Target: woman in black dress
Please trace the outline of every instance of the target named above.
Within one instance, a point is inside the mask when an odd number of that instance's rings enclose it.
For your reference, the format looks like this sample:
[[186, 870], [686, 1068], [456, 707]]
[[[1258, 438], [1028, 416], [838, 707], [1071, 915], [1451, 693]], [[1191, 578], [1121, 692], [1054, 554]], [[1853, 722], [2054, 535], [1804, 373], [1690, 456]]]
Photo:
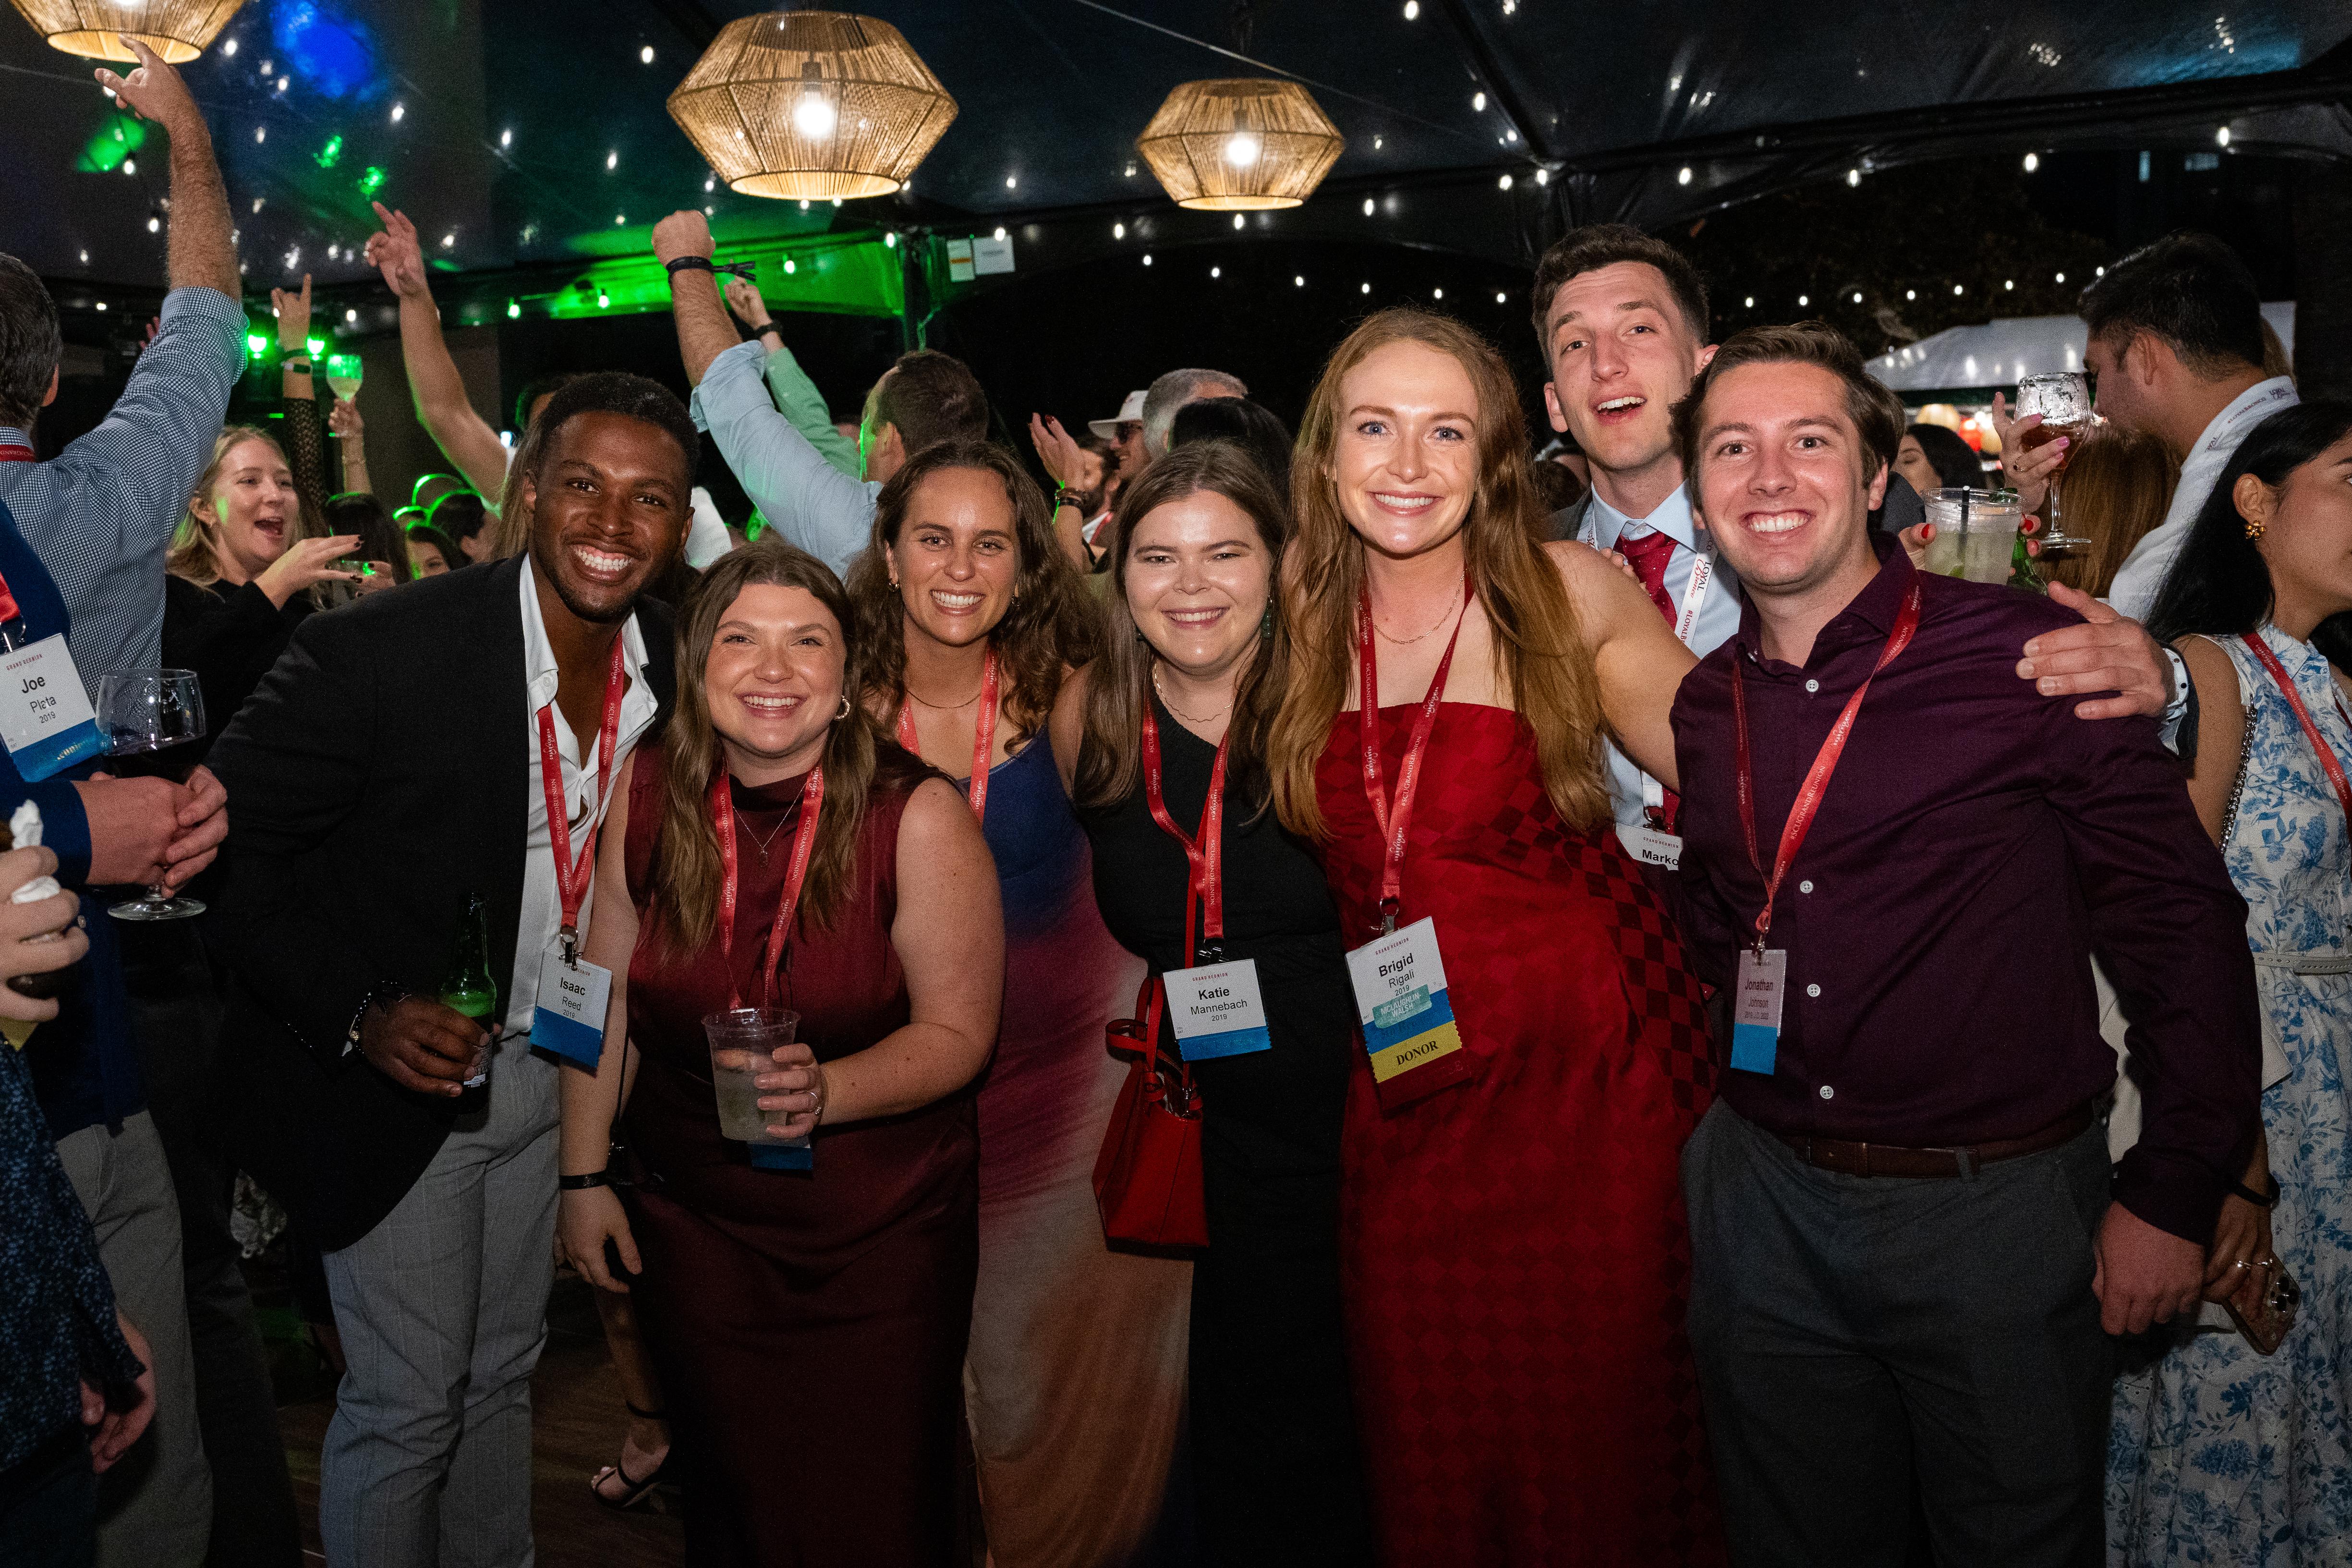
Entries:
[[1370, 1534], [1341, 1331], [1338, 1239], [1342, 1110], [1354, 1052], [1353, 1006], [1336, 912], [1312, 848], [1283, 829], [1267, 805], [1264, 738], [1283, 690], [1287, 649], [1271, 594], [1287, 527], [1283, 502], [1244, 451], [1212, 440], [1171, 452], [1120, 497], [1115, 519], [1106, 655], [1066, 685], [1055, 715], [1055, 748], [1092, 844], [1095, 894], [1112, 933], [1160, 973], [1202, 962], [1185, 951], [1190, 871], [1185, 849], [1154, 820], [1142, 742], [1147, 724], [1158, 741], [1165, 812], [1185, 834], [1198, 834], [1222, 742], [1226, 759], [1222, 829], [1223, 961], [1255, 960], [1272, 1047], [1196, 1062], [1209, 1242], [1194, 1264], [1191, 1332], [1191, 1432], [1202, 1562], [1347, 1564], [1370, 1561]]

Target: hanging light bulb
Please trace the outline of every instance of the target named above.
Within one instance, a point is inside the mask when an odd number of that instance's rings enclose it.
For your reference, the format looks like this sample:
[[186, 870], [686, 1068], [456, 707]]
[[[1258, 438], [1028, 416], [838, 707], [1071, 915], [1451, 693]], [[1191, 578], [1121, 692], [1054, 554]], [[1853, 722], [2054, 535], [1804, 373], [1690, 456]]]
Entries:
[[1226, 141], [1223, 151], [1225, 163], [1235, 169], [1245, 169], [1256, 163], [1263, 149], [1260, 139], [1246, 130], [1235, 131]]
[[792, 116], [794, 128], [800, 134], [813, 141], [824, 141], [831, 137], [837, 124], [837, 111], [821, 84], [821, 66], [816, 60], [808, 60], [802, 67], [803, 85], [797, 96]]
[[1255, 78], [1185, 82], [1171, 91], [1138, 140], [1138, 149], [1171, 197], [1187, 209], [1232, 211], [1298, 206], [1321, 181], [1344, 146], [1337, 129], [1304, 88], [1294, 82]]

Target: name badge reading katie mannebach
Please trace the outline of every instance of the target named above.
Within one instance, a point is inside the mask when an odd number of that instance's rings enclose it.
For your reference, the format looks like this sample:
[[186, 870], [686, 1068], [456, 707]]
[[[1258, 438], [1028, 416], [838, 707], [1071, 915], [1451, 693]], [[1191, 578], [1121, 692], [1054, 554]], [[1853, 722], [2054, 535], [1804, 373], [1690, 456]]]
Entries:
[[1759, 953], [1753, 946], [1743, 946], [1739, 952], [1733, 1011], [1734, 1027], [1730, 1064], [1734, 1068], [1770, 1076], [1775, 1072], [1778, 1037], [1780, 1027], [1787, 954], [1786, 950], [1769, 949]]
[[530, 1042], [593, 1071], [600, 1060], [607, 1013], [611, 972], [583, 960], [566, 963], [560, 938], [542, 957]]
[[1184, 1060], [1194, 1061], [1271, 1049], [1271, 1044], [1254, 959], [1168, 972], [1163, 976], [1170, 1022]]
[[105, 749], [95, 724], [94, 713], [62, 634], [43, 638], [25, 647], [0, 653], [0, 734], [21, 777], [29, 783], [46, 779]]
[[1432, 918], [1424, 918], [1393, 932], [1383, 935], [1347, 953], [1350, 978], [1376, 1084], [1384, 1084], [1401, 1075], [1461, 1051], [1463, 1045], [1450, 1000]]

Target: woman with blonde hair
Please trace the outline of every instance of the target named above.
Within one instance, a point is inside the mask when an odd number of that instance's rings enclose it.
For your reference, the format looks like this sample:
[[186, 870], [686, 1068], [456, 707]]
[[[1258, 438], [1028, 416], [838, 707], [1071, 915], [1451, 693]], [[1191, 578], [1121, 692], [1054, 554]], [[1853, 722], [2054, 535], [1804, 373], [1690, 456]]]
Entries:
[[[563, 1075], [560, 1248], [599, 1288], [632, 1295], [667, 1397], [685, 1476], [687, 1562], [714, 1565], [948, 1564], [958, 1560], [954, 1479], [978, 1240], [973, 1079], [995, 1038], [1004, 953], [995, 871], [971, 812], [943, 778], [888, 742], [851, 698], [860, 676], [849, 602], [829, 568], [804, 552], [765, 542], [729, 554], [699, 578], [677, 626], [678, 700], [662, 742], [632, 752], [602, 836], [585, 954], [612, 973], [602, 1056], [595, 1072]], [[755, 1079], [772, 1137], [814, 1136], [807, 1169], [762, 1168], [776, 1152], [730, 1140], [720, 1126], [706, 1017], [761, 1005], [795, 1010], [798, 1034]], [[625, 1207], [605, 1173], [615, 1132], [627, 1146]]]
[[1714, 1071], [1701, 998], [1674, 923], [1612, 831], [1599, 747], [1605, 733], [1670, 789], [1676, 783], [1668, 709], [1690, 659], [1639, 587], [1584, 545], [1538, 542], [1541, 531], [1516, 385], [1496, 351], [1458, 322], [1411, 309], [1370, 318], [1334, 352], [1307, 407], [1294, 471], [1296, 528], [1280, 582], [1295, 655], [1269, 749], [1275, 802], [1289, 827], [1318, 841], [1339, 906], [1364, 1047], [1349, 1089], [1341, 1243], [1351, 1363], [1383, 1562], [1648, 1563], [1719, 1561], [1723, 1548], [1684, 1321], [1689, 1251], [1676, 1176], [1678, 1149], [1710, 1100]]
[[2096, 427], [2077, 447], [2065, 477], [2065, 514], [2068, 529], [2091, 542], [2041, 559], [2044, 576], [2098, 597], [2106, 594], [2119, 567], [2143, 536], [2163, 521], [2169, 510], [2179, 480], [2179, 466], [2158, 435], [2109, 424]]

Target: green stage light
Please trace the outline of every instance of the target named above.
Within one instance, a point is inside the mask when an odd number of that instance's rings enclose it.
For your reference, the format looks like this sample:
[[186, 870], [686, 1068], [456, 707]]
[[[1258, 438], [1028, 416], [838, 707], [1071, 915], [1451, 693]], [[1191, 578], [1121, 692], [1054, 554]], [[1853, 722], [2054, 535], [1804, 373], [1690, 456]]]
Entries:
[[356, 184], [362, 195], [373, 197], [384, 183], [386, 177], [384, 170], [379, 166], [368, 166]]
[[344, 138], [338, 133], [331, 136], [315, 157], [318, 165], [323, 169], [331, 169], [339, 160], [344, 145]]
[[75, 166], [81, 172], [113, 172], [142, 146], [146, 136], [145, 122], [118, 113], [110, 116], [86, 146]]
[[257, 360], [264, 356], [268, 350], [269, 340], [266, 335], [258, 333], [249, 333], [247, 339], [247, 344], [249, 355]]

